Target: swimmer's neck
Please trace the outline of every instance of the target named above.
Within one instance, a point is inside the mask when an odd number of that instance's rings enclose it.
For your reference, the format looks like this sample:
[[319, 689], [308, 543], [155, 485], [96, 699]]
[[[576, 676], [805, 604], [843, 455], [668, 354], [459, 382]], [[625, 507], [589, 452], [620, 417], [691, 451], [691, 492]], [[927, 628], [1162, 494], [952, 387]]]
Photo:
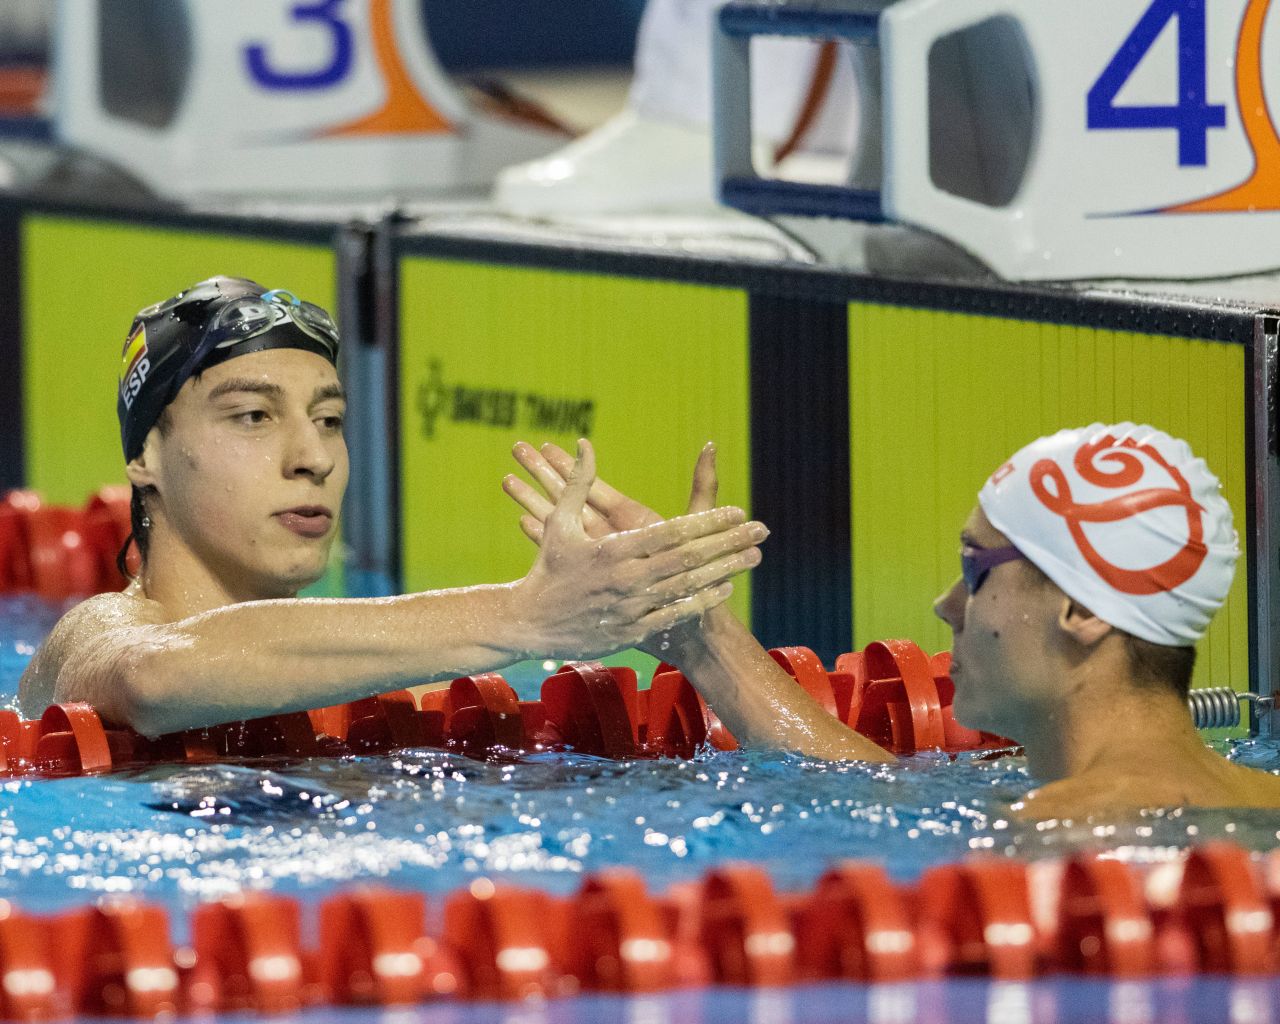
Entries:
[[300, 589], [271, 579], [249, 578], [229, 570], [220, 571], [197, 557], [185, 545], [174, 543], [162, 534], [153, 534], [148, 557], [137, 580], [127, 592], [158, 603], [172, 622], [241, 602], [296, 597]]
[[1193, 724], [1185, 702], [1170, 690], [1138, 684], [1125, 674], [1112, 671], [1092, 671], [1083, 666], [1065, 681], [1060, 702], [1027, 726], [1022, 737], [1032, 778], [1046, 784], [1068, 778], [1119, 773], [1129, 777], [1179, 769], [1212, 756]]

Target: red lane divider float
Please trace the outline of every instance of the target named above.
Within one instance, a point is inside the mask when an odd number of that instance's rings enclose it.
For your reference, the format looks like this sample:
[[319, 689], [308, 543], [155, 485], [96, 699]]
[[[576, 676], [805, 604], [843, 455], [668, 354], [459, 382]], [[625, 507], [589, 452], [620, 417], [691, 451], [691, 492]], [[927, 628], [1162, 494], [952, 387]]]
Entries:
[[798, 911], [795, 927], [798, 969], [801, 977], [809, 979], [836, 978], [866, 982], [903, 980], [919, 975], [922, 962], [917, 949], [917, 940], [908, 899], [879, 866], [850, 861], [837, 865], [822, 876], [810, 898]]
[[[0, 594], [32, 590], [50, 601], [81, 597], [123, 588], [125, 582], [116, 565], [117, 555], [130, 534], [130, 488], [111, 485], [92, 495], [84, 508], [45, 504], [34, 491], [9, 491], [0, 501]], [[136, 548], [129, 555], [136, 568]]]
[[[1193, 971], [1251, 976], [1276, 971], [1278, 853], [1262, 859], [1234, 846], [1215, 842], [1151, 870], [1094, 854], [1080, 854], [1052, 868], [984, 857], [927, 870], [914, 887], [897, 885], [876, 865], [850, 861], [833, 866], [809, 892], [779, 894], [760, 867], [732, 862], [656, 897], [632, 870], [612, 869], [587, 877], [577, 895], [562, 897], [479, 879], [443, 899], [443, 914], [428, 914], [427, 896], [375, 885], [332, 894], [308, 917], [297, 898], [249, 892], [200, 906], [190, 916], [191, 946], [174, 947], [165, 910], [139, 900], [114, 900], [52, 916], [29, 916], [0, 900], [0, 1020], [250, 1011], [277, 1015], [312, 1006], [403, 1005], [450, 999], [521, 999], [589, 991], [654, 992], [695, 985], [775, 986], [826, 980], [893, 982], [950, 976], [1022, 979], [1059, 973], [1128, 978]], [[1157, 955], [1155, 920], [1170, 913], [1192, 937], [1189, 961], [1163, 962]]]
[[[146, 763], [211, 761], [221, 758], [299, 758], [429, 747], [449, 749], [474, 757], [511, 756], [520, 751], [568, 748], [603, 758], [692, 757], [700, 747], [736, 750], [736, 741], [678, 669], [659, 665], [648, 689], [640, 690], [634, 670], [587, 663], [565, 665], [542, 683], [540, 701], [522, 701], [502, 676], [492, 673], [455, 679], [447, 688], [424, 693], [419, 704], [407, 689], [308, 712], [295, 712], [148, 739], [130, 730], [106, 727], [92, 707], [74, 702], [50, 706], [39, 721], [22, 721], [12, 712], [0, 711], [0, 777], [20, 775], [68, 776], [98, 773]], [[954, 687], [945, 673], [950, 660], [944, 654], [931, 659], [908, 640], [873, 643], [863, 651], [840, 656], [837, 671], [828, 672], [813, 652], [803, 647], [780, 648], [769, 653], [821, 707], [895, 753], [908, 754], [931, 749], [951, 753], [1013, 746], [1008, 740], [960, 727], [951, 716]]]
[[[543, 682], [539, 701], [521, 701], [502, 675], [491, 673], [455, 679], [447, 688], [424, 693], [419, 704], [407, 689], [349, 703], [148, 739], [128, 729], [108, 728], [89, 705], [70, 703], [50, 706], [39, 721], [24, 722], [11, 712], [0, 712], [0, 777], [20, 775], [66, 776], [98, 773], [145, 763], [210, 761], [222, 758], [299, 758], [429, 747], [449, 749], [474, 757], [510, 756], [520, 751], [568, 748], [603, 758], [692, 757], [700, 747], [736, 750], [736, 741], [678, 669], [660, 664], [648, 688], [641, 691], [632, 669], [568, 663]], [[948, 655], [929, 657], [908, 640], [875, 642], [862, 651], [840, 656], [837, 671], [828, 672], [814, 653], [803, 647], [780, 648], [769, 653], [822, 708], [895, 753], [906, 754], [932, 749], [951, 753], [1013, 746], [1008, 740], [960, 727], [952, 716], [953, 685], [947, 675]]]

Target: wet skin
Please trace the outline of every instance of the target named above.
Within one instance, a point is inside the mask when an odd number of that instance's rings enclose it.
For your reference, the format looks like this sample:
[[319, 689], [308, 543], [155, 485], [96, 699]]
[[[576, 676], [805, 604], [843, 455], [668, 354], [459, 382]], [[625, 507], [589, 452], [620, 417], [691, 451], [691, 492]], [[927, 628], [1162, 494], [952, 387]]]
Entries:
[[157, 528], [143, 581], [146, 593], [176, 615], [187, 615], [237, 601], [291, 596], [323, 575], [337, 531], [338, 516], [348, 480], [348, 456], [342, 429], [346, 403], [335, 369], [327, 360], [303, 350], [283, 349], [254, 353], [214, 366], [184, 387], [169, 408], [169, 430], [150, 432], [142, 455], [129, 466], [130, 479], [139, 486], [156, 488], [147, 509]]
[[[956, 687], [954, 708], [957, 720], [969, 727], [1016, 738], [1025, 735], [1027, 723], [1050, 713], [1061, 694], [1061, 681], [1025, 671], [1027, 667], [1043, 661], [1047, 651], [1060, 641], [1055, 623], [1063, 594], [1055, 588], [1044, 586], [1027, 561], [1016, 560], [992, 568], [977, 594], [970, 595], [961, 579], [935, 601], [934, 611], [953, 631], [951, 676]], [[988, 549], [1008, 546], [1010, 542], [992, 526], [978, 507], [969, 515], [961, 535], [961, 544]]]
[[[1169, 687], [1135, 680], [1122, 634], [1042, 577], [1023, 559], [993, 567], [976, 594], [970, 594], [960, 579], [935, 602], [935, 611], [952, 628], [956, 717], [961, 723], [1015, 738], [1025, 745], [1031, 775], [1045, 784], [1013, 809], [1024, 817], [1081, 819], [1145, 807], [1209, 806], [1280, 807], [1280, 778], [1229, 762], [1207, 747], [1194, 727], [1184, 701]], [[995, 549], [1011, 541], [992, 526], [980, 508], [973, 509], [962, 532], [961, 543]]]
[[[690, 679], [736, 739], [744, 746], [789, 750], [825, 760], [856, 760], [891, 762], [894, 756], [831, 716], [782, 669], [727, 606], [718, 606], [662, 635], [661, 644], [645, 647], [654, 656], [677, 665]], [[515, 474], [505, 477], [502, 488], [525, 511], [519, 525], [535, 544], [545, 543], [545, 525], [570, 478], [574, 460], [558, 446], [549, 443], [538, 449], [522, 441], [512, 450], [516, 461], [539, 486], [533, 487]], [[602, 537], [663, 521], [655, 511], [597, 479], [590, 490], [582, 521], [590, 536]], [[718, 486], [714, 444], [704, 446], [695, 466], [688, 512], [714, 506]]]

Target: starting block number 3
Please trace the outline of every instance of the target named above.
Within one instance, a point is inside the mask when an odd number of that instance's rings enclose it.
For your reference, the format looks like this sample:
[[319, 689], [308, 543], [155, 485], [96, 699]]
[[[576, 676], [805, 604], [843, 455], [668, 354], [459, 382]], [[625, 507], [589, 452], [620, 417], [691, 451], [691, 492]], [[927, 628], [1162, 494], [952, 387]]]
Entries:
[[267, 46], [262, 43], [252, 43], [245, 48], [244, 55], [249, 73], [255, 82], [265, 89], [280, 90], [307, 90], [327, 88], [341, 82], [351, 70], [355, 50], [352, 27], [343, 16], [344, 0], [313, 0], [294, 4], [289, 12], [295, 25], [328, 31], [331, 47], [328, 63], [311, 70], [280, 70], [270, 57]]
[[[1142, 16], [1089, 91], [1087, 98], [1087, 127], [1091, 130], [1126, 129], [1173, 129], [1179, 133], [1179, 166], [1204, 166], [1207, 162], [1207, 136], [1209, 128], [1223, 128], [1226, 124], [1225, 105], [1207, 103], [1206, 13], [1204, 0], [1155, 0]], [[1118, 94], [1146, 57], [1166, 26], [1177, 19], [1178, 99], [1177, 104], [1158, 106], [1118, 106], [1115, 101]]]

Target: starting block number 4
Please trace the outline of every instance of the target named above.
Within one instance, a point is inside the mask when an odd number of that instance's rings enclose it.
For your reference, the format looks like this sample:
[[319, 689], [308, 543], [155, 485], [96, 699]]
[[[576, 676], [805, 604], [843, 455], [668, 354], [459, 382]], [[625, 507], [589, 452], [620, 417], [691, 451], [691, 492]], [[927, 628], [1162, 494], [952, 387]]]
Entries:
[[[1256, 272], [1280, 266], [1276, 232], [1280, 225], [1280, 63], [1276, 31], [1264, 33], [1273, 0], [1089, 0], [1070, 4], [1030, 3], [1025, 0], [904, 0], [887, 8], [878, 23], [883, 72], [885, 143], [884, 209], [887, 216], [938, 232], [967, 247], [1005, 277], [1023, 279], [1102, 277], [1198, 277]], [[929, 54], [936, 41], [995, 19], [1014, 23], [1025, 41], [1025, 74], [1010, 68], [1010, 88], [1031, 88], [1036, 96], [1034, 141], [1023, 179], [1010, 203], [993, 207], [941, 190], [931, 178], [929, 155]]]
[[[1175, 129], [1178, 133], [1180, 166], [1207, 164], [1207, 137], [1209, 128], [1224, 128], [1227, 122], [1225, 105], [1207, 103], [1206, 98], [1207, 69], [1205, 0], [1156, 0], [1147, 10], [1089, 91], [1087, 99], [1087, 124], [1089, 129]], [[1117, 105], [1117, 96], [1147, 56], [1167, 25], [1177, 20], [1177, 103], [1170, 105]]]

